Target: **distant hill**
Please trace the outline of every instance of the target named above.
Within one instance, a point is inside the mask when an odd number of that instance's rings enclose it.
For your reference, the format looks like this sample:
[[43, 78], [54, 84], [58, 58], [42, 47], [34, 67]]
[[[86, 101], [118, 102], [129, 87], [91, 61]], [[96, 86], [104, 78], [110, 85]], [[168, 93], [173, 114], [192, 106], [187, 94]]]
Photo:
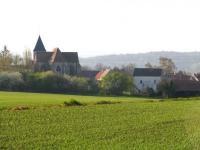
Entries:
[[178, 69], [179, 70], [183, 70], [193, 72], [200, 72], [200, 52], [169, 52], [162, 51], [158, 52], [153, 52], [134, 54], [130, 54], [110, 55], [101, 56], [85, 58], [80, 58], [80, 61], [81, 65], [86, 65], [93, 68], [97, 63], [101, 63], [107, 66], [111, 66], [112, 67], [116, 66], [121, 67], [119, 66], [127, 64], [131, 63], [135, 64], [138, 67], [144, 67], [144, 65], [148, 62], [149, 62], [154, 65], [158, 64], [158, 60], [160, 56], [171, 58], [175, 63]]

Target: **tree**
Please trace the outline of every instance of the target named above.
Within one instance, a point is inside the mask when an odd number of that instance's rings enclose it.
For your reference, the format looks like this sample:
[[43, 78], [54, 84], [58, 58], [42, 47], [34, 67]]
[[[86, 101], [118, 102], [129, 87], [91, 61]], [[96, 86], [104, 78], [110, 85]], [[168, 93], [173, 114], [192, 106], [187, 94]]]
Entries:
[[14, 66], [19, 66], [23, 64], [23, 58], [19, 55], [13, 55], [12, 62]]
[[173, 82], [174, 81], [168, 80], [162, 80], [158, 85], [157, 89], [158, 87], [158, 92], [162, 94], [163, 97], [168, 97], [166, 98], [173, 96], [173, 95], [175, 91], [175, 86]]
[[23, 54], [23, 62], [25, 69], [30, 70], [32, 69], [32, 54], [30, 50], [31, 49], [26, 49]]
[[101, 63], [97, 63], [99, 64], [96, 64], [95, 69], [99, 71], [106, 69], [109, 69], [111, 67], [106, 66]]
[[174, 73], [176, 69], [175, 63], [172, 61], [172, 59], [164, 57], [160, 57], [159, 60], [160, 68], [161, 68], [167, 73]]
[[0, 53], [0, 70], [5, 71], [10, 70], [10, 69], [12, 62], [12, 56], [9, 50], [8, 50], [6, 45], [5, 44], [4, 48]]
[[123, 65], [122, 64], [121, 70], [126, 72], [131, 75], [132, 75], [135, 67], [135, 64], [129, 63], [131, 64]]
[[152, 64], [149, 62], [148, 61], [145, 65], [146, 68], [153, 68]]
[[100, 87], [101, 91], [105, 94], [118, 95], [122, 95], [124, 91], [125, 92], [132, 92], [133, 86], [133, 80], [131, 76], [125, 73], [117, 71], [111, 71], [108, 75], [104, 77], [100, 83]]

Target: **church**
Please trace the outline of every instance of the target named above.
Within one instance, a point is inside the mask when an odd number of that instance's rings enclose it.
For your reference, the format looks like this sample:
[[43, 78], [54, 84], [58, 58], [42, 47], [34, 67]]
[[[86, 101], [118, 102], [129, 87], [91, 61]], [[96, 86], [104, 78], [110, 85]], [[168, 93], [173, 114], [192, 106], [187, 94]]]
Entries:
[[76, 52], [60, 52], [62, 51], [58, 48], [55, 48], [51, 51], [53, 52], [47, 52], [42, 41], [40, 35], [33, 51], [33, 62], [34, 68], [33, 68], [35, 72], [47, 71], [52, 70], [53, 72], [61, 74], [76, 75], [80, 72], [81, 68], [80, 64], [79, 63], [78, 53]]

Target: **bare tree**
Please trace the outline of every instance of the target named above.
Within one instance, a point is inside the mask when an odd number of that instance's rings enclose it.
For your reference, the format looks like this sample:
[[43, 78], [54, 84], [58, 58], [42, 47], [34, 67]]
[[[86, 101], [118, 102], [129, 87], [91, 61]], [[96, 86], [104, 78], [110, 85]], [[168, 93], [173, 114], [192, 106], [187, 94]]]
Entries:
[[17, 55], [13, 55], [12, 60], [13, 65], [15, 66], [19, 66], [23, 65], [23, 59], [20, 55], [16, 54]]
[[10, 70], [12, 62], [12, 56], [9, 50], [8, 51], [6, 44], [3, 49], [0, 53], [0, 70], [5, 71]]
[[99, 71], [106, 69], [109, 69], [111, 67], [106, 66], [101, 63], [97, 63], [99, 64], [96, 64], [95, 69]]
[[135, 67], [136, 65], [131, 63], [130, 64], [124, 65], [122, 65], [121, 70], [125, 72], [127, 72], [127, 73], [132, 75]]
[[23, 62], [25, 69], [29, 69], [28, 70], [32, 69], [32, 54], [30, 50], [31, 49], [25, 49], [25, 50], [23, 54]]
[[153, 68], [153, 65], [149, 62], [148, 61], [145, 65], [146, 68]]
[[164, 57], [160, 57], [159, 60], [160, 68], [161, 68], [167, 73], [174, 73], [176, 71], [176, 67], [174, 61], [173, 63], [172, 59]]

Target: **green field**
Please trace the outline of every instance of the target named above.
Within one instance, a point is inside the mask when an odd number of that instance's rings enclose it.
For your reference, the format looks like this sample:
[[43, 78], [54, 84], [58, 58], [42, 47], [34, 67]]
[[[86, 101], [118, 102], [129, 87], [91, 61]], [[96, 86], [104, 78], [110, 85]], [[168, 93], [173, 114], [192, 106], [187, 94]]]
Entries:
[[[109, 97], [81, 96], [54, 94], [46, 94], [7, 92], [0, 92], [0, 149], [82, 149], [101, 149], [157, 149], [200, 149], [200, 98], [194, 98], [176, 99], [163, 101], [156, 99], [125, 97]], [[73, 98], [85, 104], [84, 106], [63, 106], [64, 101], [68, 101]], [[99, 101], [112, 101], [114, 104], [95, 104]], [[26, 106], [27, 109], [23, 110], [16, 110], [16, 108], [20, 106]]]

